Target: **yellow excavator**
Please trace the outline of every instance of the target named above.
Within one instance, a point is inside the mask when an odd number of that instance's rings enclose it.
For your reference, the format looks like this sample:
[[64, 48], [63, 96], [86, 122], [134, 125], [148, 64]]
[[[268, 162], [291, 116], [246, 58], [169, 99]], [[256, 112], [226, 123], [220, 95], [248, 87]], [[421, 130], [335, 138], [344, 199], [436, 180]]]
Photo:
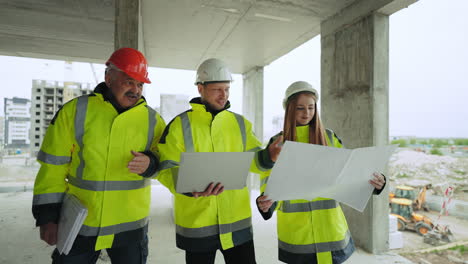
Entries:
[[390, 200], [391, 208], [391, 214], [397, 217], [398, 223], [398, 231], [408, 230], [412, 230], [417, 232], [418, 234], [423, 235], [427, 233], [433, 229], [434, 225], [429, 217], [419, 214], [415, 213], [412, 206], [414, 201], [404, 198], [393, 198]]
[[430, 188], [430, 185], [426, 185], [418, 192], [417, 196], [414, 187], [404, 186], [397, 186], [397, 187], [394, 193], [390, 193], [390, 202], [391, 214], [398, 218], [398, 230], [400, 231], [409, 230], [416, 231], [419, 235], [424, 236], [424, 242], [435, 245], [439, 243], [440, 241], [449, 242], [453, 241], [453, 235], [448, 226], [434, 225], [433, 221], [428, 217], [414, 212], [414, 210], [418, 210], [423, 209], [428, 211], [425, 201], [426, 190]]
[[395, 198], [403, 198], [410, 199], [412, 202], [412, 206], [414, 211], [418, 211], [423, 210], [427, 212], [429, 209], [426, 203], [426, 194], [427, 190], [432, 188], [432, 184], [427, 184], [420, 189], [416, 195], [416, 189], [412, 187], [403, 185], [397, 186], [394, 193], [390, 193], [390, 199]]

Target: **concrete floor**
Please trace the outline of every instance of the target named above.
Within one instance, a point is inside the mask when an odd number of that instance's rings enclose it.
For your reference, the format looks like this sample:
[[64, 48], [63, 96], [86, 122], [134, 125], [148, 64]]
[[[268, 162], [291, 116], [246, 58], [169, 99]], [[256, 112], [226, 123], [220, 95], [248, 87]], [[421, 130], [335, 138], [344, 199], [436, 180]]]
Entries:
[[[50, 257], [53, 247], [48, 246], [39, 239], [38, 229], [34, 227], [34, 220], [31, 214], [32, 191], [18, 192], [0, 193], [0, 264], [51, 263]], [[184, 263], [184, 252], [175, 247], [175, 234], [172, 216], [171, 194], [161, 185], [153, 185], [151, 218], [149, 235], [150, 239], [148, 263]], [[275, 218], [268, 221], [264, 221], [254, 207], [253, 213], [254, 235], [257, 260], [258, 264], [269, 263], [280, 263], [277, 259], [277, 249], [276, 222]], [[346, 263], [362, 264], [381, 263], [413, 263], [395, 253], [390, 253], [379, 255], [373, 255], [358, 249]], [[224, 263], [220, 252], [217, 256], [216, 263]], [[253, 192], [251, 197], [256, 197], [259, 192]], [[97, 263], [109, 263], [103, 259]]]

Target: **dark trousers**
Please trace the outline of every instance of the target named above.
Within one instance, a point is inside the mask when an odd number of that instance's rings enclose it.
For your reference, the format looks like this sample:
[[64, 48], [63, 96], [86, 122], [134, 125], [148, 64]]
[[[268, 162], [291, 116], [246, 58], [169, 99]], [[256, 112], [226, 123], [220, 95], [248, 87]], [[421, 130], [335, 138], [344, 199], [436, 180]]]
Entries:
[[[226, 250], [220, 250], [224, 257], [226, 264], [256, 264], [255, 257], [254, 245], [252, 240], [245, 243]], [[194, 252], [186, 251], [186, 264], [214, 264], [215, 261], [216, 251], [206, 252]]]
[[[54, 250], [52, 256], [52, 264], [95, 264], [100, 254], [100, 251], [94, 251], [94, 243], [90, 243], [92, 241], [86, 241], [84, 238], [83, 241], [75, 241], [73, 246], [68, 255], [59, 254], [57, 249]], [[108, 255], [109, 255], [112, 264], [145, 264], [148, 256], [148, 240], [146, 236], [142, 241], [134, 243], [130, 243], [124, 246], [106, 249]]]

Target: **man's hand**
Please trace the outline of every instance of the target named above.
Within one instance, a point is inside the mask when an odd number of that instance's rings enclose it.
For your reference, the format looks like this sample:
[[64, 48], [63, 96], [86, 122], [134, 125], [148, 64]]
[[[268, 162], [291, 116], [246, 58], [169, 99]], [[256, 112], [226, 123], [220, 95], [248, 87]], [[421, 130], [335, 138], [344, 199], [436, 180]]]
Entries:
[[148, 168], [150, 163], [150, 158], [146, 155], [142, 153], [138, 152], [136, 152], [132, 150], [131, 152], [134, 157], [128, 164], [128, 168], [131, 173], [141, 174], [145, 172]]
[[370, 180], [369, 181], [369, 182], [375, 189], [380, 190], [381, 190], [385, 183], [385, 177], [380, 173], [374, 172], [373, 174], [374, 178]]
[[280, 135], [268, 148], [271, 160], [274, 162], [276, 162], [281, 151], [283, 144], [283, 135]]
[[262, 212], [268, 212], [273, 203], [274, 202], [267, 197], [269, 196], [259, 196], [256, 200], [258, 206]]
[[213, 182], [208, 185], [208, 187], [202, 192], [192, 192], [192, 195], [196, 198], [201, 197], [199, 196], [204, 196], [217, 195], [223, 192], [224, 191], [224, 187], [221, 183], [217, 183], [216, 186], [215, 186]]
[[40, 226], [40, 238], [46, 242], [50, 245], [54, 245], [57, 243], [57, 239], [58, 225], [54, 223], [50, 222], [46, 224]]

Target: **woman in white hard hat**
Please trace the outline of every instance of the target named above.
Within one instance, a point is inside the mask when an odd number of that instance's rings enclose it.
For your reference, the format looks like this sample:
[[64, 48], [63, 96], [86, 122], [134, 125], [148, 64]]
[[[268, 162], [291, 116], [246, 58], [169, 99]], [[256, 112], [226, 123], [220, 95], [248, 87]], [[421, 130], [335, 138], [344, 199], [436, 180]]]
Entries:
[[[265, 220], [270, 219], [273, 213], [277, 209], [277, 223], [279, 260], [286, 263], [343, 263], [354, 251], [354, 243], [349, 231], [345, 217], [338, 202], [334, 200], [320, 197], [313, 200], [294, 200], [273, 202], [263, 195], [257, 198], [257, 207]], [[275, 141], [277, 137], [283, 136], [285, 140], [342, 148], [341, 141], [332, 130], [324, 128], [316, 110], [318, 98], [318, 93], [309, 83], [302, 81], [292, 83], [287, 89], [283, 103], [285, 110], [284, 126], [283, 131], [270, 140], [270, 144]], [[385, 178], [382, 174], [374, 173], [374, 179], [368, 182], [375, 187], [374, 193], [379, 194], [385, 186]], [[261, 192], [265, 190], [269, 175], [269, 171], [262, 175], [262, 181]]]

